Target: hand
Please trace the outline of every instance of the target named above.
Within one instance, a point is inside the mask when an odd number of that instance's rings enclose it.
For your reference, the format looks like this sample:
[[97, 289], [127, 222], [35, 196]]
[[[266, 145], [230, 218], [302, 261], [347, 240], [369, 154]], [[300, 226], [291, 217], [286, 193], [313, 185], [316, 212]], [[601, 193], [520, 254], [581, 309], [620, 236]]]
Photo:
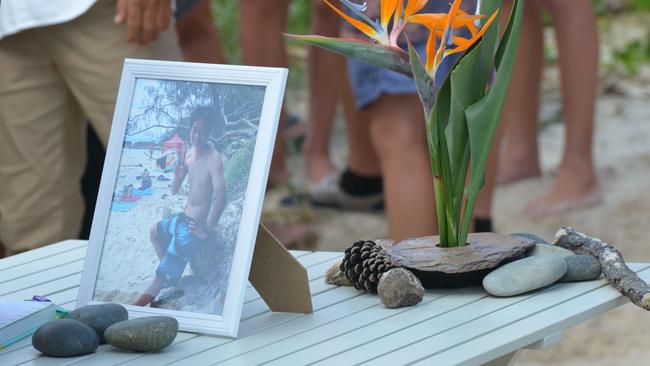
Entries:
[[172, 13], [171, 4], [171, 0], [118, 0], [114, 20], [114, 24], [122, 24], [126, 20], [128, 32], [128, 41], [132, 43], [138, 43], [141, 45], [145, 45], [158, 39], [161, 32], [168, 28]]
[[204, 240], [208, 237], [208, 233], [204, 224], [200, 224], [195, 220], [190, 220], [188, 226], [191, 232], [200, 239]]

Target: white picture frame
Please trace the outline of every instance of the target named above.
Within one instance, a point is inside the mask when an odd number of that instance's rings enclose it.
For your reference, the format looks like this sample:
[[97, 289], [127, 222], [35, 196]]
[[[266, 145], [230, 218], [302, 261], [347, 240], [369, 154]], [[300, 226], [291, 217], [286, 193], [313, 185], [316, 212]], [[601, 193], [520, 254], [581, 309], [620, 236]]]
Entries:
[[[109, 221], [116, 215], [113, 210], [118, 188], [118, 173], [122, 170], [121, 159], [126, 150], [127, 124], [135, 106], [134, 97], [137, 83], [147, 82], [153, 86], [177, 82], [208, 83], [208, 87], [229, 85], [233, 86], [242, 85], [242, 91], [249, 87], [264, 87], [263, 98], [259, 120], [257, 124], [254, 146], [235, 244], [221, 314], [214, 314], [176, 309], [165, 309], [123, 304], [127, 308], [130, 318], [158, 315], [174, 316], [179, 322], [179, 329], [185, 331], [232, 337], [237, 335], [265, 191], [288, 71], [282, 68], [256, 67], [145, 60], [125, 59], [99, 192], [76, 306], [118, 301], [101, 301], [98, 288], [102, 282], [101, 278], [112, 279], [123, 273], [122, 266], [109, 270], [100, 269], [100, 265], [111, 263], [111, 232], [116, 232]], [[113, 261], [130, 268], [137, 268], [143, 254], [135, 253]], [[141, 234], [126, 251], [147, 245]], [[140, 223], [136, 221], [117, 229], [122, 231]], [[148, 267], [159, 258], [147, 258]], [[151, 217], [161, 216], [159, 212], [151, 212]], [[113, 273], [108, 276], [102, 272]], [[174, 169], [174, 180], [177, 173]], [[234, 86], [233, 90], [241, 90]]]

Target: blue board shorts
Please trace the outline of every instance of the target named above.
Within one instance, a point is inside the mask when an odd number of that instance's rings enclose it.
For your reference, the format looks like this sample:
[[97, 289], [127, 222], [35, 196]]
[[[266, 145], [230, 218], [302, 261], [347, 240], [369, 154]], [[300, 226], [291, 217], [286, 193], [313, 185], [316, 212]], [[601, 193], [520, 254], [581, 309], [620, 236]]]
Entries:
[[157, 231], [161, 246], [166, 249], [166, 253], [161, 260], [159, 265], [156, 271], [156, 275], [165, 283], [169, 285], [175, 286], [181, 277], [189, 260], [198, 249], [205, 244], [205, 241], [199, 238], [190, 231], [189, 224], [193, 219], [182, 213], [180, 213], [172, 217], [164, 219], [157, 224]]

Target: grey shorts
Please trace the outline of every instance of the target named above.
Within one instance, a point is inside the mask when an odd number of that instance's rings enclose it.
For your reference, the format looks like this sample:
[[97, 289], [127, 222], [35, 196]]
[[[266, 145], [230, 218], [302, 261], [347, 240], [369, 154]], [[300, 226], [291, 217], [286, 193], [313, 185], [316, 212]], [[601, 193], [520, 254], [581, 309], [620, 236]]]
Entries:
[[[374, 103], [382, 94], [393, 95], [401, 95], [416, 94], [417, 90], [413, 79], [398, 73], [367, 64], [355, 59], [347, 58], [347, 68], [351, 86], [357, 108], [362, 109]], [[461, 55], [456, 54], [444, 59], [438, 70], [438, 76], [436, 79], [436, 86], [439, 88], [452, 67]], [[422, 42], [414, 45], [423, 63], [426, 61], [426, 42]]]
[[[398, 73], [373, 66], [354, 59], [347, 58], [347, 69], [356, 105], [360, 109], [367, 107], [376, 101], [382, 94], [393, 95], [417, 94], [417, 90], [414, 82], [411, 78]], [[445, 59], [438, 69], [438, 75], [436, 79], [436, 86], [440, 87], [445, 79], [445, 77], [456, 62], [461, 56], [461, 54], [456, 54]], [[429, 3], [422, 12], [432, 13], [447, 12], [450, 4], [446, 1], [435, 1]], [[414, 44], [422, 62], [424, 63], [426, 59], [426, 45], [427, 41], [426, 37], [420, 37]], [[471, 11], [475, 8], [476, 4], [475, 0], [469, 0], [462, 3], [466, 11]], [[400, 44], [401, 48], [406, 50], [406, 44]], [[414, 39], [410, 35], [409, 39]]]

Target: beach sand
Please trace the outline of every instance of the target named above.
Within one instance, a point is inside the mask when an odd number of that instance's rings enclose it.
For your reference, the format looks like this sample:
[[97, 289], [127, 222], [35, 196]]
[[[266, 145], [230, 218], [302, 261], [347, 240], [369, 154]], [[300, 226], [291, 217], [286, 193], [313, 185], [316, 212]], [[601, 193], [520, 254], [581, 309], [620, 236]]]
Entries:
[[[112, 301], [129, 302], [142, 293], [148, 284], [153, 280], [158, 263], [157, 257], [149, 238], [150, 227], [169, 214], [183, 211], [187, 195], [182, 192], [172, 197], [170, 190], [170, 183], [173, 176], [172, 172], [165, 173], [155, 167], [155, 161], [150, 159], [145, 155], [150, 150], [138, 149], [124, 149], [114, 193], [117, 198], [125, 185], [132, 184], [134, 189], [139, 187], [141, 180], [137, 179], [146, 167], [152, 176], [153, 194], [149, 196], [144, 196], [124, 208], [132, 206], [123, 213], [111, 209], [97, 282], [98, 297], [103, 293], [110, 294]], [[171, 180], [161, 181], [155, 178], [163, 176]]]

